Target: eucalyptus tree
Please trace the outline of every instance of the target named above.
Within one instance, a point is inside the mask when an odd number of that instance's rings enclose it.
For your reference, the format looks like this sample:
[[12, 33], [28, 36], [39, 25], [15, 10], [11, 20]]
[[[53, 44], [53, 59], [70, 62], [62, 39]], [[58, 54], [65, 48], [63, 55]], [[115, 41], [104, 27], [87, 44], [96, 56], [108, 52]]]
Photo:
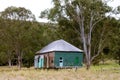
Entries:
[[[12, 40], [11, 37], [12, 37], [11, 34], [11, 28], [9, 24], [10, 23], [10, 19], [9, 21], [1, 18], [0, 21], [0, 40], [1, 38], [0, 43], [1, 47], [0, 48], [1, 48], [1, 52], [4, 52], [8, 54], [5, 56], [9, 57], [5, 60], [8, 60], [9, 65], [11, 68], [11, 61], [12, 53], [11, 52], [13, 48]], [[9, 27], [9, 28], [8, 29], [8, 27]]]
[[[8, 38], [7, 42], [11, 43], [10, 46], [12, 43], [13, 49], [15, 52], [18, 58], [18, 65], [19, 69], [21, 68], [22, 60], [22, 56], [23, 50], [27, 44], [28, 40], [29, 42], [28, 38], [28, 34], [30, 37], [29, 33], [31, 25], [29, 24], [32, 24], [32, 21], [35, 21], [35, 17], [30, 10], [28, 10], [22, 7], [15, 7], [11, 6], [13, 7], [8, 7], [8, 8], [4, 10], [6, 11], [1, 12], [1, 17], [5, 20], [10, 22], [6, 22], [7, 29], [6, 30], [5, 34], [7, 35], [6, 38], [6, 39]], [[10, 37], [8, 36], [9, 34], [10, 36]]]
[[113, 26], [111, 35], [109, 36], [111, 37], [110, 42], [110, 47], [112, 55], [113, 58], [117, 60], [118, 60], [118, 64], [120, 65], [120, 15], [119, 17], [120, 13], [120, 4], [114, 11], [115, 15], [118, 15], [114, 18], [111, 18], [111, 23], [109, 23]]
[[[106, 2], [102, 2], [102, 0], [53, 0], [53, 6], [54, 4], [53, 8], [46, 10], [41, 13], [41, 17], [46, 17], [51, 20], [59, 23], [61, 20], [65, 20], [70, 22], [74, 22], [75, 25], [73, 26], [75, 31], [78, 32], [79, 36], [80, 36], [80, 40], [83, 45], [84, 53], [85, 53], [86, 63], [87, 69], [89, 69], [92, 61], [96, 57], [101, 53], [98, 52], [97, 54], [93, 55], [91, 55], [91, 47], [92, 33], [97, 24], [98, 23], [105, 18], [105, 14], [110, 11], [111, 11], [111, 8], [107, 6], [107, 3]], [[99, 45], [100, 48], [103, 45]]]
[[111, 18], [111, 22], [113, 27], [112, 29], [113, 31], [110, 36], [111, 40], [110, 38], [110, 46], [112, 57], [113, 58], [117, 60], [118, 60], [118, 64], [120, 65], [120, 20], [117, 20], [113, 18], [112, 20]]
[[18, 20], [28, 21], [32, 21], [35, 20], [35, 17], [30, 10], [26, 9], [23, 7], [16, 7], [12, 6], [7, 8], [2, 12], [1, 13], [1, 17], [5, 19]]
[[[111, 50], [110, 46], [111, 47], [110, 43], [111, 45], [111, 40], [114, 40], [110, 37], [112, 37], [114, 33], [114, 30], [115, 26], [118, 26], [116, 25], [112, 25], [115, 23], [112, 21], [114, 18], [108, 17], [98, 23], [94, 29], [94, 31], [92, 33], [92, 43], [91, 41], [92, 47], [91, 46], [92, 50], [92, 55], [96, 55], [96, 59], [93, 60], [93, 62], [96, 62], [94, 63], [101, 61], [99, 60], [105, 61], [103, 60], [111, 57], [109, 56], [110, 54], [110, 48]], [[100, 55], [97, 53], [102, 53]]]

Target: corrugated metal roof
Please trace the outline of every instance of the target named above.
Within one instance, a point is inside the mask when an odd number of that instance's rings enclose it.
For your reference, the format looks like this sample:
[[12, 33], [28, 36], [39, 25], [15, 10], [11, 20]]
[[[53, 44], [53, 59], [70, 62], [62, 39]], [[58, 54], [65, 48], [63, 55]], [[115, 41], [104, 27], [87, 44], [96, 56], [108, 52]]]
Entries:
[[39, 53], [44, 53], [54, 51], [72, 51], [79, 52], [83, 52], [83, 51], [76, 47], [65, 41], [61, 39], [62, 40], [57, 40], [49, 44], [39, 51], [36, 52]]

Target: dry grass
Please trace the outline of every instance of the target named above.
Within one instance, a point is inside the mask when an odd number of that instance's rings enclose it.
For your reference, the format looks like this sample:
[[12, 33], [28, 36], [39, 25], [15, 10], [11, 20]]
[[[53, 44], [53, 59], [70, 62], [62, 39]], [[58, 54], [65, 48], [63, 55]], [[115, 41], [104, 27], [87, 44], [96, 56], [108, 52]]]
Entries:
[[41, 69], [36, 70], [33, 68], [28, 69], [26, 68], [22, 68], [22, 70], [18, 70], [17, 68], [0, 67], [0, 80], [120, 80], [120, 66], [115, 66], [115, 65], [113, 66], [109, 65], [106, 65], [102, 66], [92, 66], [90, 70], [88, 72], [84, 67], [79, 69], [76, 71], [73, 69], [69, 69], [53, 70], [54, 69], [48, 70], [39, 70]]

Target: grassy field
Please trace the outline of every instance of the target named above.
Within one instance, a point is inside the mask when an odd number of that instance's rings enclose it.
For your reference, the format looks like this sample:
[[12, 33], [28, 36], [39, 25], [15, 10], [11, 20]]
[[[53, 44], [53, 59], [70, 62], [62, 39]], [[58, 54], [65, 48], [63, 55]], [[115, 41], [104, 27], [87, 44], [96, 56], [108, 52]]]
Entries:
[[0, 80], [120, 80], [120, 66], [116, 64], [104, 64], [106, 65], [92, 66], [91, 68], [88, 72], [85, 68], [86, 67], [80, 68], [76, 71], [74, 70], [76, 69], [68, 69], [52, 70], [54, 69], [48, 70], [39, 70], [41, 69], [36, 70], [32, 67], [33, 68], [23, 68], [20, 70], [19, 70], [15, 67], [11, 68], [5, 67], [0, 67]]

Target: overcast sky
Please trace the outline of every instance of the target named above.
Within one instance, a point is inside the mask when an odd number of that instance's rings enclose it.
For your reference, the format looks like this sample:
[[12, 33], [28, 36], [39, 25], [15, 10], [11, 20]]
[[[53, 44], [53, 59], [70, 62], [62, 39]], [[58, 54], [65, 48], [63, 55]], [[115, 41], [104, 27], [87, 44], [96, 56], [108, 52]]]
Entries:
[[44, 10], [45, 9], [53, 7], [52, 6], [52, 2], [51, 1], [53, 0], [0, 0], [0, 13], [2, 10], [3, 12], [5, 8], [12, 6], [21, 7], [25, 7], [25, 8], [30, 10], [30, 12], [31, 10], [33, 14], [35, 14], [37, 20], [41, 21], [42, 22], [46, 20], [42, 20], [38, 18], [40, 16], [40, 12]]
[[[48, 8], [51, 8], [52, 6], [52, 2], [51, 1], [53, 0], [0, 0], [0, 13], [2, 11], [6, 8], [12, 6], [21, 7], [25, 7], [25, 8], [30, 10], [30, 12], [31, 10], [33, 14], [35, 14], [37, 20], [41, 22], [44, 22], [46, 20], [42, 20], [38, 18], [40, 16], [40, 12]], [[114, 0], [114, 2], [108, 4], [111, 6], [116, 7], [119, 5], [120, 5], [120, 0]]]

